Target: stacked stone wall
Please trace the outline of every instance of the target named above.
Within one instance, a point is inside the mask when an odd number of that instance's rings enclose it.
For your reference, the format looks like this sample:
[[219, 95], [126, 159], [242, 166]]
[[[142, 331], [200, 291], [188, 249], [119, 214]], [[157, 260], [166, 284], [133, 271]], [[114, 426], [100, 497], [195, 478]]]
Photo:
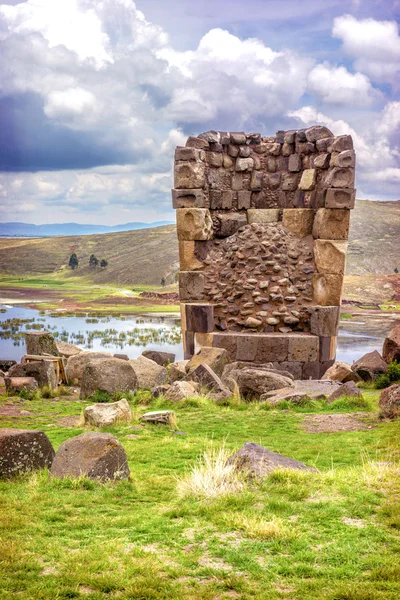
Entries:
[[185, 355], [192, 356], [196, 346], [211, 345], [226, 348], [232, 359], [262, 363], [269, 362], [291, 371], [298, 378], [319, 378], [334, 360], [351, 210], [354, 206], [355, 155], [351, 135], [334, 136], [326, 127], [315, 126], [304, 130], [277, 132], [276, 137], [264, 137], [257, 133], [232, 133], [211, 131], [188, 139], [185, 147], [178, 147], [175, 152], [173, 205], [176, 210], [180, 260], [179, 282]]

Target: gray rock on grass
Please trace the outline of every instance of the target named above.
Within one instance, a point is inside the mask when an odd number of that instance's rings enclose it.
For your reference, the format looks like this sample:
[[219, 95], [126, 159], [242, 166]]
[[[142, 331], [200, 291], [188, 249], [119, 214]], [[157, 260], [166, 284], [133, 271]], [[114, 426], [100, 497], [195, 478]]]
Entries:
[[111, 395], [116, 392], [120, 392], [124, 393], [129, 392], [135, 393], [138, 387], [138, 379], [130, 361], [126, 361], [113, 358], [98, 358], [87, 362], [82, 375], [80, 398], [90, 397], [97, 391], [105, 392]]
[[122, 422], [130, 422], [132, 419], [132, 412], [126, 399], [122, 399], [113, 403], [99, 403], [86, 407], [84, 411], [84, 419], [85, 425], [90, 425], [96, 427], [105, 427]]
[[0, 478], [7, 478], [22, 473], [51, 467], [55, 453], [51, 443], [43, 431], [4, 428], [0, 430]]
[[264, 478], [268, 476], [273, 471], [281, 468], [299, 470], [314, 472], [319, 472], [314, 468], [310, 467], [299, 461], [274, 452], [262, 446], [252, 442], [248, 442], [237, 452], [230, 457], [227, 462], [236, 466], [237, 469], [253, 477]]
[[158, 364], [152, 360], [142, 355], [135, 359], [128, 361], [137, 376], [138, 382], [138, 387], [144, 389], [150, 389], [167, 382], [168, 378], [168, 374], [166, 368]]

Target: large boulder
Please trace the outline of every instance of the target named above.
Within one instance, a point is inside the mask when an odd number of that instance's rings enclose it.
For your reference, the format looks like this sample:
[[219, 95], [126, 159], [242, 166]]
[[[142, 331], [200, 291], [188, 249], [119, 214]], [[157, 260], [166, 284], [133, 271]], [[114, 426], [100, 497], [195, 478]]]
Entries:
[[96, 427], [106, 427], [121, 422], [130, 422], [132, 419], [132, 413], [129, 405], [126, 399], [122, 399], [113, 403], [99, 403], [86, 407], [84, 411], [84, 419], [85, 425], [90, 425]]
[[56, 342], [56, 345], [59, 355], [60, 356], [66, 359], [71, 358], [69, 357], [74, 356], [83, 352], [83, 350], [73, 344], [68, 343], [64, 342]]
[[183, 360], [173, 363], [171, 363], [168, 367], [169, 380], [172, 384], [173, 382], [185, 379], [187, 375], [186, 370], [189, 360]]
[[45, 360], [39, 360], [41, 361], [29, 362], [24, 362], [14, 365], [9, 371], [8, 375], [11, 377], [33, 377], [40, 388], [46, 386], [54, 390], [58, 384], [55, 368], [53, 363]]
[[383, 360], [389, 363], [393, 361], [397, 361], [400, 362], [400, 325], [397, 325], [389, 332], [384, 341], [382, 354]]
[[225, 366], [229, 361], [229, 355], [225, 349], [203, 346], [198, 353], [191, 358], [186, 366], [186, 370], [189, 375], [201, 364], [206, 364], [219, 376], [221, 376]]
[[166, 368], [143, 356], [140, 356], [136, 359], [130, 360], [128, 361], [137, 376], [139, 388], [146, 388], [150, 389], [167, 382], [168, 378], [168, 374]]
[[117, 392], [136, 392], [138, 385], [138, 379], [132, 366], [129, 361], [112, 358], [99, 358], [88, 361], [84, 369], [81, 384], [80, 398], [90, 397], [94, 392], [101, 391], [110, 394]]
[[353, 372], [357, 374], [362, 380], [367, 381], [375, 381], [378, 376], [385, 373], [388, 367], [387, 363], [383, 360], [381, 356], [377, 350], [371, 352], [366, 354], [353, 364], [352, 367]]
[[348, 381], [342, 385], [336, 390], [332, 392], [328, 399], [328, 404], [329, 404], [338, 399], [343, 397], [354, 398], [362, 398], [362, 393], [356, 385], [354, 381]]
[[171, 353], [153, 350], [146, 350], [142, 352], [142, 356], [151, 360], [152, 360], [161, 366], [167, 366], [175, 361], [175, 354]]
[[25, 336], [25, 340], [26, 344], [27, 354], [32, 355], [42, 355], [59, 356], [59, 352], [54, 338], [52, 334], [49, 332], [26, 331]]
[[67, 440], [61, 445], [56, 454], [50, 472], [53, 477], [60, 478], [77, 478], [83, 476], [93, 479], [103, 481], [129, 479], [130, 473], [125, 450], [116, 437], [110, 434], [95, 432], [81, 434]]
[[379, 404], [380, 412], [379, 414], [380, 418], [384, 418], [393, 419], [400, 417], [400, 384], [395, 384], [383, 390], [380, 395]]
[[83, 372], [85, 367], [88, 362], [95, 359], [110, 358], [112, 354], [105, 352], [82, 352], [78, 354], [71, 356], [67, 361], [66, 370], [66, 374], [68, 382], [72, 385], [78, 385], [81, 383]]
[[41, 431], [5, 428], [0, 430], [0, 478], [6, 478], [21, 473], [50, 467], [53, 461], [54, 455], [54, 450], [50, 442], [45, 433]]
[[228, 459], [228, 464], [232, 464], [239, 470], [253, 477], [264, 478], [268, 476], [268, 474], [277, 469], [285, 469], [304, 470], [313, 472], [317, 472], [316, 468], [309, 467], [301, 462], [274, 452], [256, 443], [248, 442], [237, 452]]
[[325, 373], [322, 378], [322, 380], [328, 380], [335, 381], [343, 383], [350, 381], [356, 382], [361, 381], [361, 378], [352, 370], [352, 366], [347, 363], [338, 361], [333, 364]]
[[188, 397], [193, 397], [197, 396], [197, 391], [195, 387], [190, 382], [182, 381], [175, 381], [171, 386], [165, 394], [165, 399], [173, 402], [178, 401], [184, 400]]
[[241, 369], [233, 370], [229, 373], [229, 378], [221, 380], [232, 390], [234, 387], [234, 381], [236, 383], [242, 396], [249, 400], [259, 400], [262, 395], [273, 390], [290, 387], [294, 387], [293, 379], [282, 374], [258, 367], [246, 367]]
[[341, 384], [337, 382], [320, 380], [294, 380], [294, 387], [289, 387], [268, 392], [262, 395], [260, 400], [274, 405], [284, 401], [288, 401], [294, 404], [298, 404], [307, 399], [314, 400], [327, 400], [332, 393], [341, 387]]
[[9, 394], [18, 394], [23, 391], [33, 392], [38, 389], [38, 385], [36, 380], [32, 377], [5, 377], [4, 379], [6, 391]]

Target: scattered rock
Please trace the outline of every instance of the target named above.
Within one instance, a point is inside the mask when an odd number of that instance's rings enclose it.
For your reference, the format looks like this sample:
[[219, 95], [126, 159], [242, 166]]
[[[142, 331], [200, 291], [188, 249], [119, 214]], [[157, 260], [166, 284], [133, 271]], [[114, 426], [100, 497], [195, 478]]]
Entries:
[[280, 389], [263, 394], [260, 400], [275, 405], [284, 400], [289, 401], [295, 404], [300, 403], [305, 399], [316, 400], [327, 400], [331, 393], [340, 388], [340, 384], [332, 381], [312, 380], [295, 380], [292, 387]]
[[113, 403], [99, 403], [86, 407], [84, 411], [84, 419], [85, 425], [91, 425], [95, 427], [106, 427], [119, 422], [130, 422], [132, 419], [132, 413], [129, 405], [126, 399], [122, 399]]
[[9, 371], [8, 375], [11, 377], [33, 377], [36, 381], [39, 387], [47, 386], [51, 389], [56, 389], [58, 383], [54, 365], [54, 363], [43, 360], [44, 361], [24, 362], [14, 365]]
[[221, 376], [225, 365], [229, 362], [228, 352], [225, 349], [203, 346], [198, 353], [190, 359], [186, 367], [186, 370], [189, 375], [201, 364], [206, 364], [219, 376]]
[[53, 477], [60, 478], [77, 478], [83, 476], [93, 479], [103, 481], [129, 479], [130, 472], [125, 451], [115, 436], [105, 433], [92, 432], [82, 434], [67, 440], [61, 445], [56, 454], [50, 472]]
[[400, 362], [400, 325], [397, 325], [389, 332], [384, 341], [382, 354], [383, 360], [389, 363], [396, 360], [396, 361]]
[[131, 365], [138, 379], [138, 388], [146, 388], [150, 389], [167, 382], [168, 376], [167, 370], [162, 366], [161, 366], [154, 361], [142, 355], [137, 358], [139, 359], [129, 360], [129, 364]]
[[49, 332], [43, 331], [44, 332], [29, 331], [25, 333], [25, 340], [26, 344], [27, 354], [32, 355], [42, 355], [59, 356], [59, 352], [53, 335]]
[[382, 418], [395, 419], [400, 417], [400, 384], [395, 384], [383, 390], [380, 395], [379, 404], [380, 410], [379, 417]]
[[175, 419], [175, 414], [173, 411], [166, 410], [162, 411], [153, 411], [145, 413], [139, 420], [149, 423], [156, 424], [162, 424], [172, 426], [174, 426], [176, 422]]
[[165, 399], [172, 401], [178, 401], [183, 400], [188, 397], [192, 397], [197, 396], [197, 392], [195, 388], [191, 383], [184, 381], [175, 381], [171, 386], [165, 395]]
[[72, 356], [67, 360], [66, 371], [67, 378], [71, 386], [72, 385], [79, 385], [81, 382], [84, 369], [87, 363], [92, 360], [97, 359], [107, 358], [111, 358], [111, 354], [106, 352], [82, 352], [77, 355]]
[[102, 391], [111, 394], [115, 392], [135, 392], [138, 387], [138, 379], [132, 366], [130, 361], [126, 361], [113, 358], [100, 358], [88, 361], [84, 369], [82, 378], [80, 396], [82, 398], [90, 397], [95, 391]]
[[41, 431], [5, 428], [0, 430], [0, 478], [6, 478], [21, 473], [50, 467], [53, 461], [54, 455], [54, 450], [47, 436]]
[[348, 381], [341, 386], [329, 396], [328, 401], [328, 405], [334, 401], [339, 398], [345, 397], [349, 397], [353, 398], [358, 397], [362, 398], [362, 394], [360, 390], [353, 381]]
[[171, 363], [168, 368], [169, 376], [169, 380], [172, 384], [176, 381], [185, 379], [187, 374], [186, 372], [186, 368], [190, 360], [183, 360], [173, 363]]
[[145, 350], [142, 354], [144, 357], [154, 361], [159, 365], [165, 367], [172, 363], [174, 363], [175, 359], [175, 354], [166, 352], [151, 350]]
[[63, 342], [56, 342], [56, 346], [59, 354], [59, 356], [63, 357], [66, 359], [81, 353], [84, 351], [82, 349], [72, 344]]
[[263, 368], [253, 367], [246, 367], [241, 369], [233, 370], [230, 372], [229, 379], [223, 381], [230, 388], [232, 388], [232, 379], [235, 381], [242, 396], [249, 400], [258, 399], [267, 392], [283, 388], [293, 387], [293, 379], [285, 376], [280, 373], [274, 372]]
[[191, 374], [191, 379], [199, 384], [206, 389], [207, 392], [213, 394], [215, 400], [222, 400], [231, 397], [232, 393], [228, 387], [224, 385], [220, 378], [208, 365], [203, 363], [197, 366]]
[[151, 390], [151, 393], [154, 398], [158, 398], [158, 397], [166, 394], [166, 393], [170, 388], [171, 387], [170, 384], [164, 384], [157, 386]]
[[358, 382], [362, 379], [352, 370], [352, 366], [344, 362], [335, 362], [325, 373], [322, 378], [324, 380], [328, 380], [337, 381], [342, 383], [346, 383], [349, 381]]
[[249, 474], [254, 477], [266, 478], [273, 470], [284, 468], [286, 469], [303, 470], [314, 472], [319, 472], [314, 468], [310, 467], [297, 460], [281, 455], [255, 443], [248, 442], [237, 452], [228, 459], [228, 464], [234, 464], [237, 469]]
[[38, 387], [36, 380], [32, 377], [5, 377], [4, 380], [5, 382], [6, 392], [12, 394], [17, 394], [24, 390], [31, 392], [35, 391]]
[[377, 350], [366, 354], [357, 361], [352, 365], [352, 369], [362, 380], [367, 381], [375, 381], [378, 376], [385, 373], [387, 369], [387, 363], [383, 360], [381, 356]]

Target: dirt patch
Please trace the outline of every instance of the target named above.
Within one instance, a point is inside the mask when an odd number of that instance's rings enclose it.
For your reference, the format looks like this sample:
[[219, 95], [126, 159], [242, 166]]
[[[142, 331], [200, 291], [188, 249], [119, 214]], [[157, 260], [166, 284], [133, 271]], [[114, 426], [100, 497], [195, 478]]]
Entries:
[[0, 417], [11, 417], [16, 418], [33, 415], [33, 413], [24, 409], [19, 408], [19, 407], [14, 404], [6, 404], [0, 407]]
[[79, 426], [81, 422], [81, 416], [79, 415], [77, 416], [68, 416], [62, 417], [57, 420], [57, 424], [65, 428], [74, 428], [79, 427]]
[[[371, 417], [370, 413], [360, 412], [359, 413], [343, 414], [318, 414], [305, 416], [303, 420], [303, 427], [307, 433], [324, 433], [348, 431], [356, 431], [369, 429], [373, 428], [370, 421]], [[370, 419], [366, 423], [365, 419]]]

